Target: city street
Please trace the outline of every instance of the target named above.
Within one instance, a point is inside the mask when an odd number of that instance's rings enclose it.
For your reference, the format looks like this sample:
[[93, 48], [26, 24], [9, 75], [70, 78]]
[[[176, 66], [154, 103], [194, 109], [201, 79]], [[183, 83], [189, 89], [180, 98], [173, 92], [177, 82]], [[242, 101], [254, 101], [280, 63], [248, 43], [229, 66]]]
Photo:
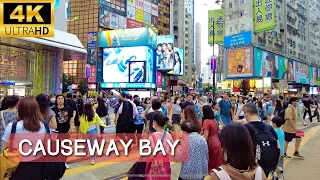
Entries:
[[[320, 176], [320, 172], [317, 167], [320, 167], [320, 159], [319, 155], [320, 143], [320, 127], [317, 123], [317, 125], [308, 127], [301, 127], [305, 132], [305, 136], [301, 144], [301, 149], [300, 153], [306, 158], [303, 160], [293, 158], [289, 160], [285, 159], [284, 175], [287, 180], [299, 180], [303, 179], [314, 180], [318, 179]], [[69, 163], [70, 169], [66, 171], [65, 175], [61, 180], [81, 180], [90, 179], [94, 180], [115, 179], [127, 179], [125, 174], [130, 168], [133, 163], [124, 163], [105, 162], [92, 165], [88, 163]], [[172, 164], [172, 179], [177, 179], [179, 175], [180, 167], [180, 163], [175, 163], [177, 164]], [[289, 144], [288, 155], [292, 155], [294, 152], [294, 142]], [[205, 178], [209, 180], [209, 176]]]

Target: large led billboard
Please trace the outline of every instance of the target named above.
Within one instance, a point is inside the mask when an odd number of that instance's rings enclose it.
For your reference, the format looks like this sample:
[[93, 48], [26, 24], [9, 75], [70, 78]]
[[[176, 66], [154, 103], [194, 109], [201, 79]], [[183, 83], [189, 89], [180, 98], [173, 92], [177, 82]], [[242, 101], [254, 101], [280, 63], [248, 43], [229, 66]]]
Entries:
[[174, 63], [173, 70], [170, 71], [166, 74], [178, 76], [183, 76], [184, 74], [184, 50], [180, 48], [176, 48], [175, 46], [174, 51]]
[[[103, 48], [103, 82], [102, 87], [122, 88], [120, 87], [115, 87], [116, 84], [121, 84], [126, 87], [134, 86], [138, 88], [145, 88], [145, 83], [151, 83], [151, 86], [155, 83], [155, 72], [153, 60], [154, 58], [154, 54], [153, 50], [146, 46], [139, 46], [135, 47], [131, 47], [109, 48]], [[131, 83], [137, 83], [136, 85], [132, 85]]]

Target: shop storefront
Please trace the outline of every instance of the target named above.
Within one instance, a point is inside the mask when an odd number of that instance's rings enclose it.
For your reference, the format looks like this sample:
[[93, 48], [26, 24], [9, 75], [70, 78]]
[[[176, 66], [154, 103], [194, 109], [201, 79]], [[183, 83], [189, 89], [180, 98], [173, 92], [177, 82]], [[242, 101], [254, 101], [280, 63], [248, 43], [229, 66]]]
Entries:
[[61, 93], [62, 89], [63, 60], [81, 60], [85, 59], [86, 50], [76, 36], [59, 30], [54, 30], [55, 38], [0, 38], [0, 94], [7, 95], [16, 95], [23, 96], [36, 95], [42, 93], [48, 94]]

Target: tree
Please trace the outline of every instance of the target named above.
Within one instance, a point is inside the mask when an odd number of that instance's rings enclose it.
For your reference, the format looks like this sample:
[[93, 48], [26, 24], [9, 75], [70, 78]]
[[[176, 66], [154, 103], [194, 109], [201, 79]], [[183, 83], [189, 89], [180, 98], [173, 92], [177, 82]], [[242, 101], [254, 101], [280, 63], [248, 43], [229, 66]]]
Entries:
[[249, 84], [246, 80], [242, 80], [240, 86], [240, 90], [241, 94], [246, 96], [247, 95], [248, 95], [250, 88]]
[[63, 87], [62, 92], [65, 93], [63, 92], [68, 92], [69, 90], [68, 91], [68, 86], [72, 85], [72, 80], [68, 75], [64, 73], [63, 76], [63, 80], [62, 84], [63, 82]]
[[82, 94], [80, 95], [85, 95], [88, 91], [88, 86], [86, 81], [82, 80], [82, 82], [81, 80], [78, 86], [78, 91]]

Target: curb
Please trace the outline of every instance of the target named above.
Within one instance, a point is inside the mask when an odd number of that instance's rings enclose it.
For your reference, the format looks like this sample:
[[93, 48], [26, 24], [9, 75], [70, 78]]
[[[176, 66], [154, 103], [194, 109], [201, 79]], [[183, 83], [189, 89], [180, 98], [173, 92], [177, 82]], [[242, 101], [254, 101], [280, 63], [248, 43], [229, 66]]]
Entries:
[[299, 130], [303, 131], [313, 127], [318, 126], [320, 125], [319, 123], [315, 123], [317, 124], [313, 124], [306, 126], [301, 127], [303, 128], [299, 128]]

